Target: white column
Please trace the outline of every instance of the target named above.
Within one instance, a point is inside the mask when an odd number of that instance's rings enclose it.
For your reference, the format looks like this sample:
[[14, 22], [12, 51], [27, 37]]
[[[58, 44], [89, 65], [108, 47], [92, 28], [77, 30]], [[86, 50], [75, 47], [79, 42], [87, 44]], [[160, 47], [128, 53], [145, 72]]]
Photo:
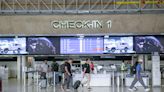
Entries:
[[22, 77], [23, 81], [25, 77], [26, 65], [26, 56], [21, 56], [22, 64], [21, 63], [22, 68], [21, 66], [22, 70], [21, 68], [22, 72], [21, 70], [22, 74]]
[[154, 53], [152, 56], [152, 86], [161, 86], [161, 78], [160, 65], [160, 55], [159, 57], [158, 53]]
[[145, 55], [144, 58], [144, 62], [145, 60], [144, 65], [145, 63], [145, 68], [146, 70], [149, 69], [149, 64], [148, 59], [148, 55]]
[[25, 56], [17, 56], [17, 79], [20, 80], [20, 79], [24, 79], [24, 70], [25, 66], [26, 58]]
[[17, 79], [20, 80], [21, 78], [21, 64], [22, 60], [21, 62], [21, 56], [17, 56]]

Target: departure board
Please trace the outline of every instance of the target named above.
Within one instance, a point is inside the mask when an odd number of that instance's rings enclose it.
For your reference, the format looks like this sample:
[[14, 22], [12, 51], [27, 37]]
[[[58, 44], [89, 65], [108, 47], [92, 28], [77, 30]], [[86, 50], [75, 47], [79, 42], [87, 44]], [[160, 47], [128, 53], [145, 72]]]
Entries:
[[60, 42], [61, 42], [60, 45], [60, 53], [63, 54], [91, 54], [89, 53], [96, 54], [103, 53], [103, 37], [80, 37], [82, 38], [78, 37], [61, 37]]

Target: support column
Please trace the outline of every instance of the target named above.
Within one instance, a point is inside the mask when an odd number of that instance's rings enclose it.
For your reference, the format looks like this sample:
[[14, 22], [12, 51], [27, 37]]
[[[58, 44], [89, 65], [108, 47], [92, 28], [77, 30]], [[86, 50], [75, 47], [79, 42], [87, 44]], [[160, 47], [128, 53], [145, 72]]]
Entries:
[[26, 56], [21, 56], [22, 64], [22, 72], [21, 70], [22, 74], [21, 72], [22, 76], [22, 80], [23, 79], [25, 78], [25, 74], [24, 74], [26, 70]]
[[20, 80], [21, 78], [21, 71], [22, 73], [21, 69], [22, 59], [21, 61], [21, 56], [17, 56], [17, 79]]
[[17, 56], [17, 79], [20, 80], [24, 78], [24, 70], [26, 58], [25, 56]]
[[158, 53], [153, 53], [152, 58], [152, 86], [161, 86], [161, 78], [160, 65], [160, 57]]
[[149, 64], [148, 59], [148, 55], [144, 55], [144, 62], [145, 60], [144, 64], [145, 68], [143, 69], [148, 70], [149, 68]]

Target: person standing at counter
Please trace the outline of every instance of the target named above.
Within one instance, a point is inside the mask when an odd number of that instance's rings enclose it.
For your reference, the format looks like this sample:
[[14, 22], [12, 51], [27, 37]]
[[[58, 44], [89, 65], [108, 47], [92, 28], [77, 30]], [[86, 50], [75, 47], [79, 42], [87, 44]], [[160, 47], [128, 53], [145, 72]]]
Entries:
[[49, 61], [46, 60], [45, 59], [41, 65], [41, 78], [42, 76], [45, 80], [46, 79], [46, 75], [48, 72], [48, 66], [47, 62]]
[[123, 59], [121, 66], [121, 71], [126, 71], [127, 69], [126, 64], [125, 66], [125, 61]]
[[[90, 89], [91, 89], [90, 86], [91, 77], [90, 72], [91, 72], [90, 63], [91, 62], [89, 58], [88, 59], [87, 57], [86, 62], [84, 65], [83, 75], [83, 79], [86, 78], [87, 80], [86, 84], [87, 82], [87, 88]], [[82, 85], [84, 85], [83, 82]]]
[[142, 71], [141, 65], [143, 61], [144, 60], [139, 59], [135, 64], [135, 66], [136, 72], [135, 77], [129, 89], [129, 91], [133, 91], [133, 88], [134, 86], [137, 82], [138, 80], [140, 82], [143, 87], [144, 87], [145, 91], [149, 91], [150, 89], [145, 85], [141, 75], [141, 69]]
[[125, 72], [127, 69], [125, 61], [123, 59], [121, 66], [121, 76], [122, 82], [121, 80], [122, 85], [121, 83], [122, 87], [124, 84], [125, 76]]
[[[55, 78], [55, 79], [53, 83], [55, 82], [57, 85], [59, 82], [59, 65], [54, 59], [52, 65], [51, 63], [51, 67], [53, 74], [53, 80], [55, 76]], [[55, 75], [54, 74], [55, 72]]]
[[90, 65], [92, 73], [93, 73], [94, 69], [94, 65], [92, 61], [90, 64]]

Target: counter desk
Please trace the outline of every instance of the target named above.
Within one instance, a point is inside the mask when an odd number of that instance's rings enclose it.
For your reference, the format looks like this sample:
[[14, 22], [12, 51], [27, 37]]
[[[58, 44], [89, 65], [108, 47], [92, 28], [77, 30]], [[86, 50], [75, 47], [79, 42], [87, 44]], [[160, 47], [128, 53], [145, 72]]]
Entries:
[[[90, 86], [111, 86], [111, 79], [112, 73], [108, 73], [106, 74], [91, 74], [91, 79]], [[82, 80], [82, 74], [74, 74], [73, 79], [73, 83], [75, 83], [75, 81], [80, 80]], [[85, 85], [84, 84], [84, 86], [85, 86]]]

